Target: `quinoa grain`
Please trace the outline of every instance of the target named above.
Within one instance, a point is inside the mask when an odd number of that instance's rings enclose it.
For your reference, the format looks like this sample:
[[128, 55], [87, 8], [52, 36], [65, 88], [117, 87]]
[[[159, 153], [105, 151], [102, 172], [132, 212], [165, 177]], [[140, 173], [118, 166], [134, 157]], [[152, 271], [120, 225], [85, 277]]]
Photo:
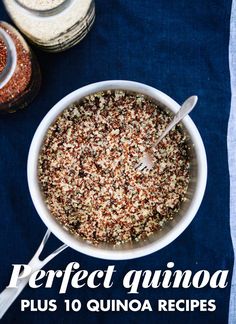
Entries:
[[39, 179], [42, 191], [51, 214], [67, 229], [73, 234], [95, 245], [104, 242], [114, 244], [143, 240], [155, 232], [162, 229], [169, 220], [173, 219], [186, 195], [189, 181], [189, 150], [184, 133], [179, 125], [168, 134], [154, 150], [155, 166], [149, 173], [138, 172], [133, 168], [142, 155], [145, 149], [149, 149], [169, 122], [170, 116], [163, 107], [143, 95], [115, 90], [117, 91], [105, 91], [88, 96], [64, 110], [47, 132], [39, 159]]

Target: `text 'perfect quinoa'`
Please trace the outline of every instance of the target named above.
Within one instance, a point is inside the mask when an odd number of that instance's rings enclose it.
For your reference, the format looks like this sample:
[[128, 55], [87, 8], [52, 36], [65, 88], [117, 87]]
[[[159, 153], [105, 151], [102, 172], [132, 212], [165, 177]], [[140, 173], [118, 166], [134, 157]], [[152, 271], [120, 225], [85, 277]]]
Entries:
[[143, 239], [161, 229], [168, 220], [172, 219], [180, 207], [181, 202], [185, 199], [189, 181], [189, 150], [184, 133], [180, 125], [176, 126], [159, 144], [153, 151], [155, 160], [155, 164], [153, 170], [146, 172], [135, 171], [134, 167], [142, 156], [144, 151], [152, 146], [171, 119], [165, 108], [143, 95], [117, 90], [97, 93], [86, 97], [64, 110], [47, 132], [39, 159], [39, 182], [48, 207], [52, 215], [67, 229], [73, 234], [83, 238], [88, 242], [94, 244], [105, 243], [118, 244]]

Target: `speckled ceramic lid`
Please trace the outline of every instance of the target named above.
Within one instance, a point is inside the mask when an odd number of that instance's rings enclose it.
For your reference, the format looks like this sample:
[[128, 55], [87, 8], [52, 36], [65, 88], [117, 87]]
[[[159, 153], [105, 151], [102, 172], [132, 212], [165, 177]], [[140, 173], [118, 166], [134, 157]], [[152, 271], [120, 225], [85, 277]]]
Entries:
[[18, 0], [19, 3], [25, 7], [26, 7], [33, 10], [39, 10], [41, 11], [46, 10], [50, 10], [55, 8], [60, 5], [67, 0], [34, 0], [36, 1], [30, 0]]

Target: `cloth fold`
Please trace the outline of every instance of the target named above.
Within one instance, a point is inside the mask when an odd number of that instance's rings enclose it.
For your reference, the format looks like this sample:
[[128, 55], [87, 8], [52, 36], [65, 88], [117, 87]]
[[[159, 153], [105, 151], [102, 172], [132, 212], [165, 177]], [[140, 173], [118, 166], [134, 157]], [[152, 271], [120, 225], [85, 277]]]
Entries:
[[[234, 0], [232, 2], [230, 29], [229, 57], [229, 61], [231, 81], [231, 91], [232, 95], [231, 100], [231, 108], [228, 129], [228, 136], [227, 140], [228, 144], [228, 157], [229, 161], [230, 183], [230, 222], [231, 234], [234, 251], [236, 251], [236, 130], [235, 132], [236, 124], [236, 1]], [[229, 315], [229, 324], [236, 324], [236, 263], [234, 263], [233, 273], [232, 277], [231, 288], [230, 302]]]

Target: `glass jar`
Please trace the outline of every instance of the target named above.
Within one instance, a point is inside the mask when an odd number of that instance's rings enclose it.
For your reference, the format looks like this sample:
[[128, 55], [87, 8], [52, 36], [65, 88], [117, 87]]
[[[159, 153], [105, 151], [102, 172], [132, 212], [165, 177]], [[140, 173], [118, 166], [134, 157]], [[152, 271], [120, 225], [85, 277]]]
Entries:
[[26, 42], [16, 29], [7, 23], [0, 21], [0, 113], [11, 113], [26, 107], [36, 96], [39, 90], [41, 82], [41, 76], [39, 66], [37, 61]]
[[95, 4], [93, 0], [57, 0], [53, 1], [45, 0], [3, 0], [3, 1], [8, 12], [14, 22], [23, 33], [34, 43], [44, 50], [51, 52], [58, 52], [63, 51], [73, 46], [81, 41], [87, 34], [91, 28], [95, 18]]

